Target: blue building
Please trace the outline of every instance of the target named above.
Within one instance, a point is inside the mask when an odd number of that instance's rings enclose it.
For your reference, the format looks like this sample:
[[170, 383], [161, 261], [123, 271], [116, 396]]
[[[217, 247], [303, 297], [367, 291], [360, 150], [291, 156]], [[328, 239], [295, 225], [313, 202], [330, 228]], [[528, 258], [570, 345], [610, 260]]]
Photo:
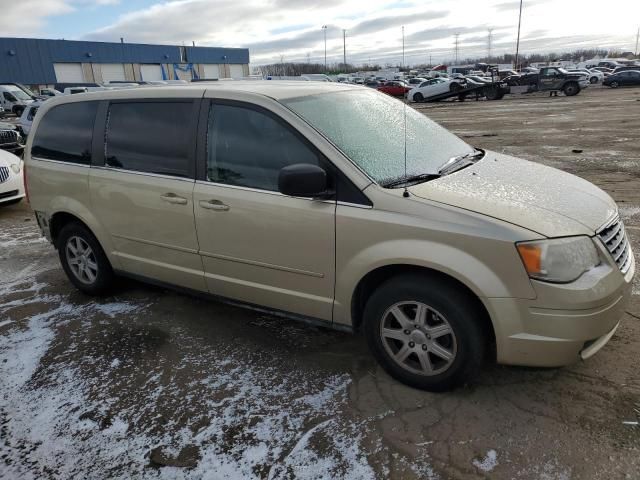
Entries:
[[14, 82], [37, 87], [60, 85], [100, 84], [111, 81], [147, 81], [156, 80], [234, 78], [249, 76], [249, 49], [118, 43], [40, 39], [16, 38], [0, 38], [0, 83]]

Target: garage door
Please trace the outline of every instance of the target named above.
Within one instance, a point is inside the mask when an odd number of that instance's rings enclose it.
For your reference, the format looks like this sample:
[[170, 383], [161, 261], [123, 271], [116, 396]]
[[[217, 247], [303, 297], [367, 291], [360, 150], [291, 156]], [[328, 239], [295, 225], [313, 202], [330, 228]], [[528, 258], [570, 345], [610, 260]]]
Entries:
[[203, 66], [204, 74], [204, 78], [207, 79], [218, 79], [220, 75], [220, 72], [219, 65], [215, 64], [204, 64]]
[[143, 64], [140, 66], [141, 72], [141, 76], [143, 81], [152, 81], [163, 80], [161, 65], [157, 64]]
[[101, 64], [101, 68], [102, 78], [103, 82], [118, 81], [123, 81], [127, 78], [125, 78], [124, 64]]
[[230, 67], [230, 74], [232, 78], [236, 79], [243, 78], [244, 76], [243, 65], [239, 64], [231, 64]]
[[80, 63], [54, 63], [54, 69], [56, 77], [57, 83], [63, 83], [80, 84], [85, 82], [82, 67]]

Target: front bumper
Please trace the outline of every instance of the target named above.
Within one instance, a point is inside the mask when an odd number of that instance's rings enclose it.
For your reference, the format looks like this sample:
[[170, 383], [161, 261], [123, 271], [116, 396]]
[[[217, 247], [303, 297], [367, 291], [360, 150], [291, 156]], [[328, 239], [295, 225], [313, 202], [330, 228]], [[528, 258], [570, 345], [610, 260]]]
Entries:
[[624, 277], [615, 264], [603, 264], [572, 284], [556, 285], [532, 281], [538, 299], [490, 298], [484, 300], [493, 322], [496, 336], [497, 362], [502, 364], [547, 367], [565, 366], [590, 357], [599, 351], [614, 334], [631, 298], [632, 281], [635, 270], [635, 260]]
[[12, 170], [7, 181], [0, 183], [0, 204], [11, 201], [20, 199], [25, 197], [22, 170], [20, 174], [15, 174]]

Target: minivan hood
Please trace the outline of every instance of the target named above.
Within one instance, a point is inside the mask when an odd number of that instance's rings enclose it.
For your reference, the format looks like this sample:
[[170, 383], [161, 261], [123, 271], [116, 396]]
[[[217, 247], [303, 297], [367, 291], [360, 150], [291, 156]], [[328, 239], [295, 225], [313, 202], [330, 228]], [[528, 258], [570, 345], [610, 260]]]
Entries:
[[441, 178], [409, 187], [409, 191], [415, 196], [465, 209], [509, 222], [548, 237], [554, 237], [585, 234], [592, 235], [617, 213], [617, 206], [608, 194], [586, 180], [562, 171], [536, 163], [505, 155], [487, 151], [483, 159], [471, 166]]

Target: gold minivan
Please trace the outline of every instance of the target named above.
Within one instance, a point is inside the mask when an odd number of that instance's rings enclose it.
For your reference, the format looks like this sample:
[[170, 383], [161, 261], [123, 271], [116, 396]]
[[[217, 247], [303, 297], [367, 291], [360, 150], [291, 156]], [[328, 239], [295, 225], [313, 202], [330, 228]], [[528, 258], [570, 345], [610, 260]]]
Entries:
[[41, 230], [58, 250], [63, 269], [77, 289], [92, 295], [107, 291], [117, 275], [123, 275], [343, 329], [364, 334], [375, 358], [393, 377], [412, 386], [434, 391], [451, 388], [475, 377], [486, 358], [509, 365], [563, 366], [594, 355], [614, 335], [629, 299], [635, 261], [616, 205], [608, 195], [585, 180], [549, 167], [473, 147], [403, 103], [364, 87], [319, 82], [241, 81], [174, 87], [144, 87], [59, 97], [42, 104], [26, 147], [26, 187]]

